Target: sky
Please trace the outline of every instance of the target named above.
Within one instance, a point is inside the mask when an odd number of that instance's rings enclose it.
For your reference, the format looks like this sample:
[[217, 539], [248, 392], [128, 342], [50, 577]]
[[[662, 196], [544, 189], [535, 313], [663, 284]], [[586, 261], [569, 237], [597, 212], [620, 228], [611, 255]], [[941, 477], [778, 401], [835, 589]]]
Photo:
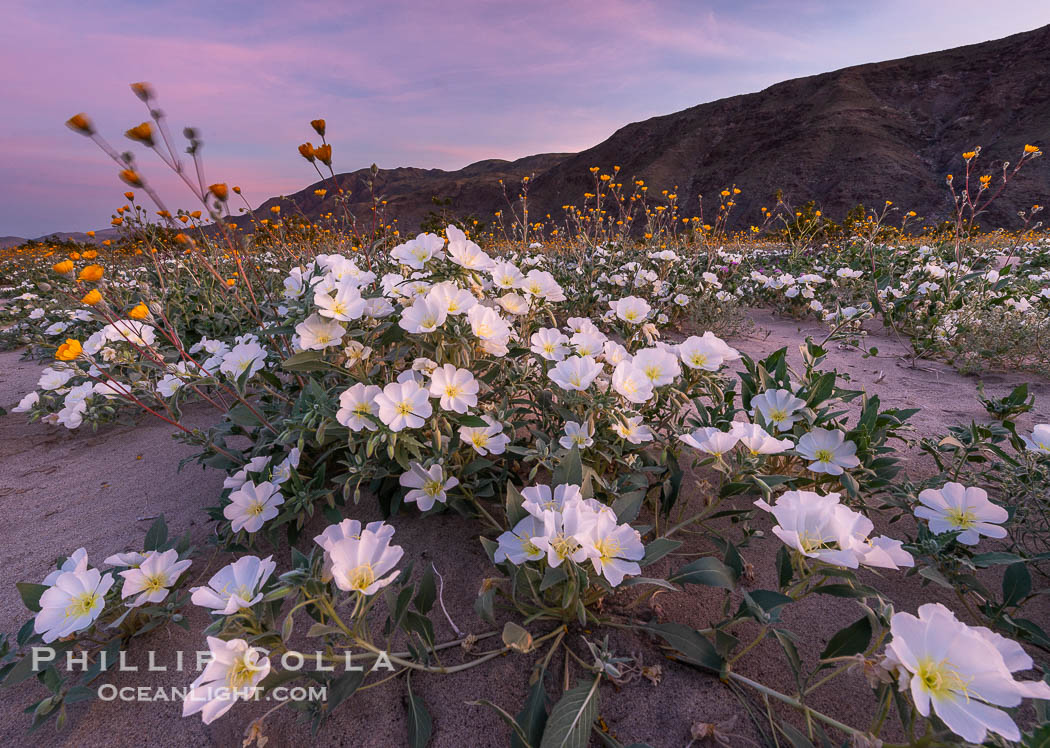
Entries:
[[153, 154], [123, 138], [123, 132], [147, 118], [127, 84], [150, 81], [176, 134], [191, 124], [201, 132], [207, 181], [240, 185], [252, 205], [316, 182], [316, 172], [296, 153], [298, 143], [317, 139], [308, 121], [325, 117], [337, 173], [371, 165], [456, 169], [486, 157], [511, 159], [542, 152], [577, 151], [599, 143], [622, 125], [728, 96], [760, 90], [781, 80], [999, 38], [1050, 23], [1048, 0], [882, 0], [876, 3], [847, 0], [696, 0], [689, 2], [630, 0], [432, 0], [425, 2], [332, 0], [155, 2], [148, 0], [5, 0], [0, 37], [0, 235], [34, 237], [50, 232], [104, 228], [124, 197], [114, 164], [89, 141], [63, 126], [70, 115], [85, 111], [117, 150], [134, 150], [141, 169], [172, 208], [197, 209], [192, 196]]

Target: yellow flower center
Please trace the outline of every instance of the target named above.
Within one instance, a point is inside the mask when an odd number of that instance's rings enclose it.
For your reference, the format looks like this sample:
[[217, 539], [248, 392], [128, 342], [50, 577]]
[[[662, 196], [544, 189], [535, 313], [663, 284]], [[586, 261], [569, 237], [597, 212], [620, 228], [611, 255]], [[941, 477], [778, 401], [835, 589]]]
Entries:
[[595, 543], [595, 549], [598, 551], [600, 559], [603, 563], [607, 563], [620, 554], [622, 550], [621, 544], [616, 540], [612, 538], [606, 538], [600, 540]]
[[445, 395], [449, 398], [455, 398], [459, 396], [462, 392], [462, 387], [457, 385], [451, 384], [446, 386], [445, 391]]
[[99, 600], [98, 594], [91, 590], [72, 597], [65, 611], [65, 618], [72, 618], [89, 615], [96, 604]]
[[928, 657], [918, 661], [918, 668], [915, 675], [920, 681], [921, 688], [937, 698], [954, 698], [955, 692], [960, 692], [968, 698], [968, 682], [951, 665], [950, 661], [946, 659], [936, 662]]
[[432, 478], [424, 483], [423, 488], [424, 493], [431, 497], [435, 497], [441, 493], [443, 489], [443, 483]]
[[964, 510], [956, 508], [949, 508], [946, 514], [946, 518], [952, 526], [965, 530], [971, 529], [975, 526], [977, 519], [975, 513], [969, 509]]
[[787, 418], [787, 413], [783, 410], [778, 409], [770, 411], [769, 420], [774, 423], [780, 423]]
[[551, 546], [560, 559], [566, 559], [574, 553], [578, 546], [578, 542], [571, 536], [566, 536], [559, 533], [551, 542]]
[[265, 510], [265, 506], [263, 502], [255, 499], [246, 509], [246, 513], [250, 516], [256, 517], [262, 514]]
[[257, 671], [256, 667], [250, 664], [247, 660], [247, 652], [232, 663], [227, 674], [227, 684], [229, 688], [235, 690], [243, 687], [251, 682]]
[[708, 357], [704, 354], [696, 353], [691, 356], [690, 360], [694, 367], [698, 368], [704, 366], [707, 362]]
[[482, 448], [486, 446], [488, 441], [488, 436], [484, 432], [476, 431], [470, 435], [471, 441], [474, 446], [478, 448]]
[[397, 414], [401, 416], [407, 416], [412, 414], [412, 409], [410, 401], [404, 401], [397, 404], [396, 409]]
[[348, 571], [346, 575], [346, 579], [349, 586], [352, 590], [363, 591], [375, 582], [375, 575], [370, 563], [364, 563]]
[[816, 451], [815, 455], [817, 462], [831, 462], [834, 457], [832, 450], [822, 449]]
[[151, 593], [160, 591], [165, 589], [167, 585], [167, 575], [161, 572], [156, 574], [146, 576], [144, 582], [144, 590]]

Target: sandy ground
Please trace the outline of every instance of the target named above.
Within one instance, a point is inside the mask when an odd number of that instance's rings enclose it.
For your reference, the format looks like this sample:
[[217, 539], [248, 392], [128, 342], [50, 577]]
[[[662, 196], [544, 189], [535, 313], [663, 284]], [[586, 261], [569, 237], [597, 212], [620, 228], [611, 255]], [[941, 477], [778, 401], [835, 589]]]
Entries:
[[[189, 531], [199, 546], [206, 543], [208, 529], [201, 508], [214, 502], [222, 476], [190, 466], [177, 473], [176, 466], [189, 451], [172, 439], [166, 423], [144, 420], [134, 427], [112, 427], [95, 434], [26, 423], [22, 415], [0, 416], [0, 498], [6, 522], [0, 523], [0, 630], [14, 633], [27, 616], [13, 583], [40, 580], [52, 567], [55, 558], [84, 545], [95, 564], [109, 554], [139, 545], [151, 520], [138, 518], [164, 514], [173, 533]], [[88, 703], [71, 708], [71, 725], [61, 734], [48, 727], [30, 737], [23, 733], [30, 718], [20, 712], [43, 695], [42, 685], [29, 681], [0, 693], [0, 746], [239, 746], [245, 727], [273, 704], [239, 704], [225, 717], [206, 727], [196, 718], [182, 719], [178, 702]], [[658, 686], [641, 678], [622, 688], [602, 687], [601, 717], [624, 744], [641, 740], [657, 747], [686, 745], [691, 723], [737, 720], [734, 732], [753, 739], [758, 736], [738, 698], [716, 679], [665, 659], [645, 637], [617, 632], [610, 640], [618, 654], [638, 654], [646, 664], [661, 664], [663, 676]], [[975, 396], [977, 378], [962, 376], [945, 364], [925, 362], [916, 370], [894, 358], [903, 349], [879, 331], [867, 342], [880, 348], [880, 357], [864, 359], [858, 352], [833, 347], [827, 365], [851, 376], [854, 387], [878, 394], [886, 406], [922, 408], [913, 421], [919, 436], [940, 434], [946, 425], [989, 419]], [[424, 699], [434, 722], [433, 747], [508, 745], [509, 731], [492, 711], [464, 703], [485, 697], [515, 713], [524, 699], [533, 656], [514, 655], [453, 676], [424, 676], [413, 679], [413, 690]], [[423, 522], [407, 514], [393, 519], [397, 541], [418, 564], [432, 563], [444, 577], [444, 602], [459, 629], [477, 634], [493, 629], [472, 611], [481, 580], [494, 573], [477, 540], [479, 525], [457, 516], [440, 515]], [[327, 746], [382, 746], [406, 744], [405, 687], [402, 679], [356, 694], [313, 740], [289, 708], [279, 709], [266, 722], [271, 747], [310, 743]], [[129, 662], [141, 666], [140, 672], [115, 673], [109, 681], [119, 686], [185, 686], [194, 672], [145, 673], [145, 649], [156, 649], [158, 664], [174, 663], [173, 651], [195, 652], [203, 643], [199, 635], [171, 627], [143, 638]], [[860, 616], [851, 602], [822, 597], [820, 605], [790, 606], [783, 615], [788, 628], [801, 636], [800, 651], [817, 653], [837, 630]], [[806, 334], [822, 337], [824, 327], [756, 312], [756, 334], [730, 342], [755, 358], [787, 345], [795, 364], [798, 345]], [[712, 589], [691, 587], [658, 595], [657, 608], [639, 612], [702, 628], [721, 616], [721, 595]], [[843, 676], [815, 697], [811, 705], [849, 722], [861, 703], [865, 714], [872, 694], [860, 676]], [[740, 672], [781, 690], [792, 690], [793, 679], [776, 644], [770, 641], [740, 662]], [[1020, 381], [1031, 382], [1037, 410], [1019, 419], [1023, 427], [1050, 420], [1050, 382], [1023, 375], [997, 372], [982, 376], [988, 394], [1002, 395]], [[0, 405], [10, 408], [35, 383], [40, 366], [19, 360], [17, 352], [0, 354]], [[876, 582], [903, 611], [942, 597], [941, 591], [889, 573]], [[777, 541], [769, 535], [742, 551], [757, 573], [755, 588], [771, 588]], [[206, 550], [190, 571], [205, 578], [225, 561]], [[563, 673], [560, 655], [552, 664], [547, 692], [555, 693]], [[378, 519], [379, 507], [365, 498], [355, 512], [362, 519]], [[455, 638], [448, 623], [434, 616], [439, 641]], [[195, 610], [189, 615], [193, 633], [207, 626], [207, 616]], [[652, 570], [656, 576], [683, 563], [671, 557]], [[908, 471], [919, 474], [928, 469], [909, 451]], [[287, 568], [288, 548], [277, 548], [278, 568]], [[682, 552], [711, 550], [700, 541], [690, 541]], [[204, 425], [211, 414], [192, 412], [188, 420]], [[634, 595], [620, 594], [608, 604], [623, 605]], [[572, 681], [582, 673], [572, 665]]]

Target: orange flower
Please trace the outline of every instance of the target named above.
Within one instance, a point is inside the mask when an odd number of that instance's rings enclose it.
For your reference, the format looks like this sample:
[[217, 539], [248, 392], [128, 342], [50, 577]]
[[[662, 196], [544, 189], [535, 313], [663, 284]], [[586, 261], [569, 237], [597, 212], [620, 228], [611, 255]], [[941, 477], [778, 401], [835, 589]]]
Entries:
[[125, 136], [131, 140], [142, 143], [150, 147], [154, 146], [154, 140], [151, 123], [147, 122], [143, 122], [138, 125], [126, 131]]
[[323, 138], [325, 135], [326, 127], [326, 123], [324, 119], [316, 119], [311, 121], [311, 125], [318, 134]]
[[89, 237], [95, 237], [95, 231], [91, 230], [93, 231], [89, 231], [85, 234]]
[[134, 193], [130, 191], [124, 193], [125, 198], [129, 200], [130, 201], [134, 200]]
[[327, 166], [331, 166], [332, 148], [330, 144], [325, 144], [314, 149], [313, 153], [315, 157]]
[[95, 131], [93, 124], [86, 114], [82, 113], [78, 113], [67, 120], [66, 125], [71, 129], [81, 134], [88, 136], [94, 135]]
[[82, 347], [80, 342], [71, 338], [66, 340], [63, 344], [59, 345], [55, 355], [56, 359], [63, 361], [71, 361], [78, 357], [82, 352]]
[[1037, 146], [1026, 144], [1024, 147], [1024, 153], [1027, 154], [1037, 153], [1041, 151], [1039, 149]]
[[142, 187], [143, 183], [139, 175], [133, 169], [125, 169], [120, 171], [120, 179], [130, 186], [137, 187]]
[[312, 163], [315, 159], [315, 150], [311, 142], [307, 142], [298, 146], [298, 151], [303, 158]]
[[54, 265], [53, 270], [57, 273], [63, 275], [71, 273], [74, 269], [74, 263], [70, 260], [64, 260]]
[[93, 306], [99, 303], [103, 299], [100, 293], [97, 289], [93, 289], [83, 296], [81, 300], [83, 304]]
[[111, 221], [111, 225], [115, 226], [119, 226], [123, 224], [123, 220], [122, 218], [118, 216], [119, 217], [114, 217]]
[[237, 280], [235, 277], [234, 278], [230, 278], [226, 280], [226, 284], [231, 287], [235, 285]]
[[148, 307], [144, 303], [140, 303], [129, 311], [128, 315], [131, 319], [140, 320], [145, 319], [149, 313]]
[[96, 250], [88, 250], [83, 253], [82, 256], [85, 259], [92, 260], [96, 258], [98, 254]]
[[314, 194], [319, 197], [323, 197], [322, 198], [326, 195], [327, 191], [326, 189], [316, 189], [318, 190], [314, 190]]
[[175, 242], [181, 244], [190, 244], [192, 241], [188, 236], [183, 233], [177, 233], [174, 238]]
[[93, 282], [97, 282], [103, 277], [104, 271], [100, 265], [96, 264], [92, 264], [84, 267], [78, 276], [79, 280]]
[[279, 214], [281, 210], [280, 206], [279, 205], [275, 205], [270, 208], [271, 213], [275, 214]]
[[150, 84], [146, 82], [138, 82], [130, 84], [132, 90], [138, 98], [144, 102], [149, 102], [155, 95], [153, 90]]
[[228, 186], [224, 183], [217, 183], [210, 186], [209, 190], [219, 201], [224, 202], [228, 199]]

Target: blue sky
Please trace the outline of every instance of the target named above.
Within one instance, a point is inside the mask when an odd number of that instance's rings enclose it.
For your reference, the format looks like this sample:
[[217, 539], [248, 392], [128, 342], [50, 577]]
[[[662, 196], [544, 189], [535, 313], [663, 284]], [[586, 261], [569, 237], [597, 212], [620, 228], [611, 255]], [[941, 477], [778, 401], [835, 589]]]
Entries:
[[[0, 235], [36, 236], [49, 231], [103, 228], [125, 189], [117, 180], [114, 166], [88, 141], [69, 132], [62, 124], [73, 113], [86, 111], [118, 149], [136, 148], [120, 134], [145, 118], [142, 106], [129, 92], [128, 82], [151, 81], [177, 133], [184, 125], [198, 126], [204, 138], [208, 180], [240, 184], [252, 203], [308, 185], [314, 173], [295, 153], [298, 143], [311, 138], [309, 119], [327, 118], [337, 172], [369, 165], [456, 168], [486, 157], [515, 158], [543, 151], [576, 151], [598, 143], [626, 123], [764, 87], [789, 78], [997, 38], [1050, 23], [1050, 4], [1045, 1], [887, 0], [878, 3], [822, 1], [556, 2], [449, 0], [439, 3], [385, 2], [86, 2], [18, 0], [8, 4], [0, 34], [0, 86], [6, 103], [0, 125]], [[149, 153], [139, 152], [142, 169], [172, 205], [195, 210], [192, 199]]]

